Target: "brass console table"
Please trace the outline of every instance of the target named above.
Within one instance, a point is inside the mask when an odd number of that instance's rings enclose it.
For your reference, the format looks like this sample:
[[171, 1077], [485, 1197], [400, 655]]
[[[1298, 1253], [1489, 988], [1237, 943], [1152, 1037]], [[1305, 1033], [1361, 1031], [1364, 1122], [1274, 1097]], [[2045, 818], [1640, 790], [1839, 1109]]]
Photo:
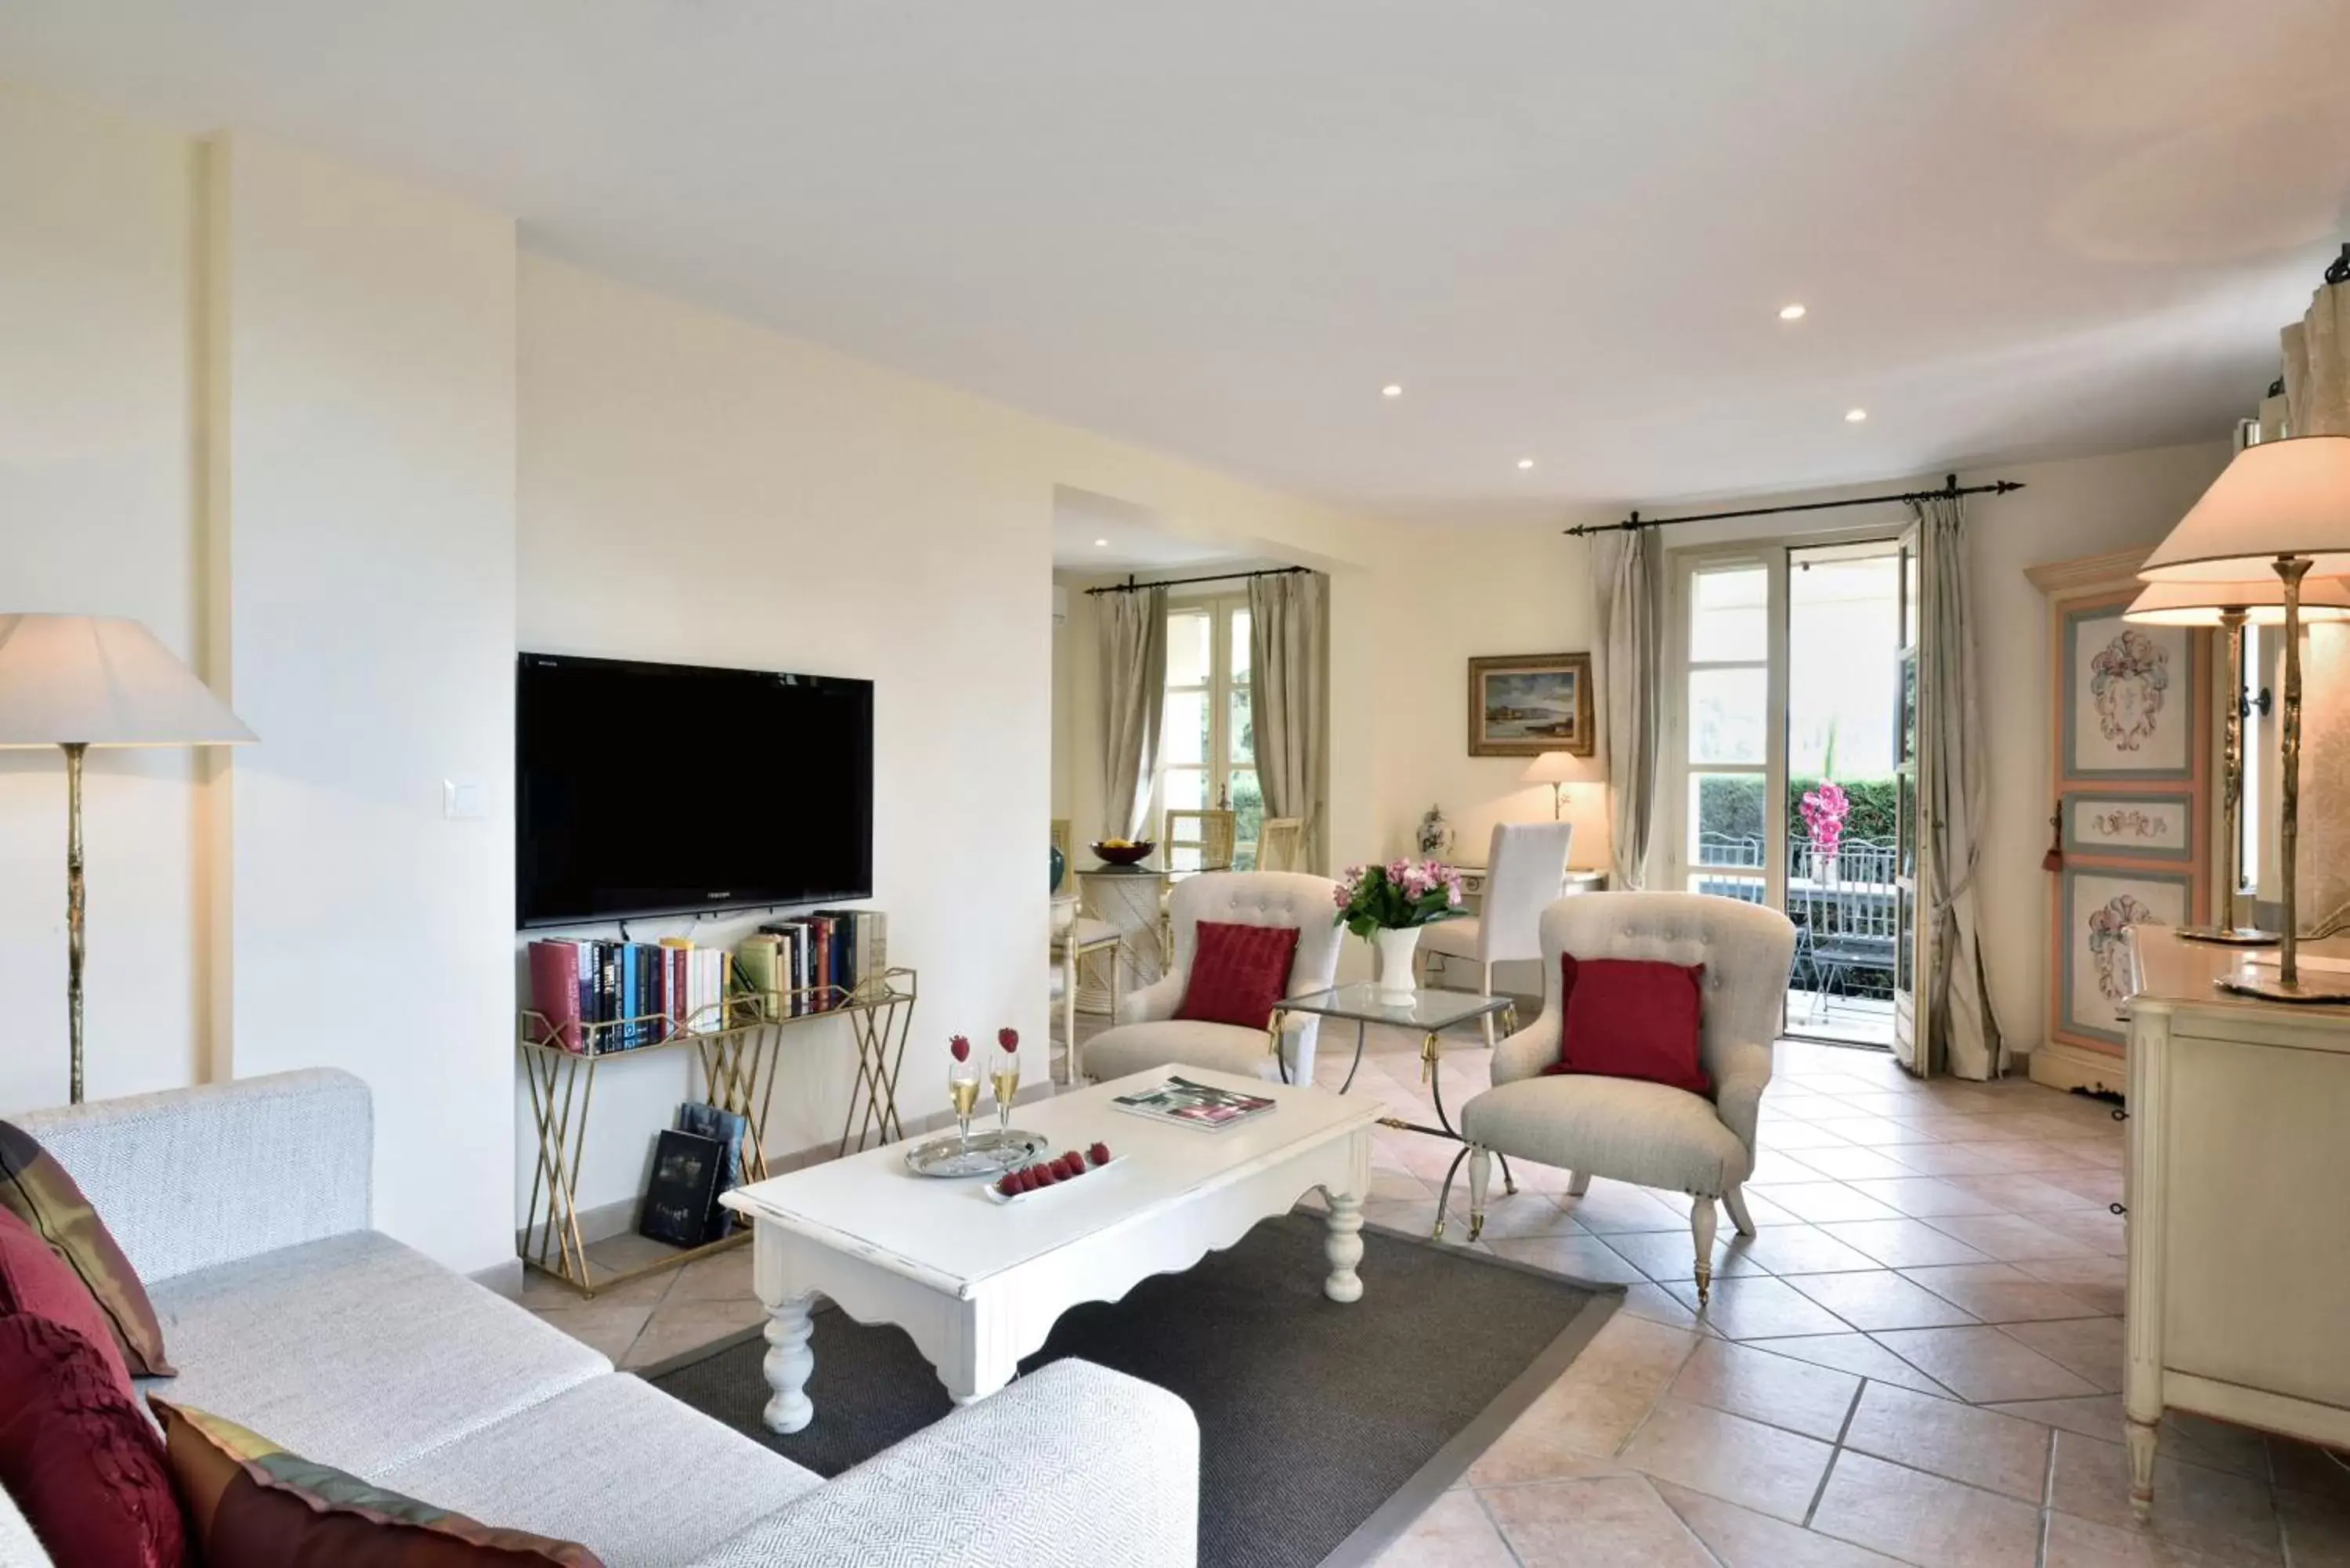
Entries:
[[[526, 1268], [560, 1279], [591, 1299], [597, 1293], [749, 1241], [748, 1230], [631, 1268], [615, 1270], [588, 1259], [577, 1194], [598, 1066], [603, 1061], [681, 1048], [694, 1050], [708, 1103], [745, 1118], [744, 1179], [753, 1182], [770, 1176], [764, 1129], [785, 1030], [836, 1018], [847, 1022], [858, 1054], [858, 1068], [838, 1151], [843, 1156], [876, 1138], [885, 1144], [904, 1137], [894, 1094], [917, 996], [916, 971], [895, 967], [852, 990], [828, 985], [787, 992], [743, 992], [698, 1012], [681, 1026], [661, 1015], [577, 1025], [582, 1049], [566, 1049], [554, 1023], [527, 1009], [519, 1015], [517, 1054], [529, 1090], [539, 1150], [517, 1253]], [[631, 1026], [660, 1037], [632, 1049], [618, 1045]]]

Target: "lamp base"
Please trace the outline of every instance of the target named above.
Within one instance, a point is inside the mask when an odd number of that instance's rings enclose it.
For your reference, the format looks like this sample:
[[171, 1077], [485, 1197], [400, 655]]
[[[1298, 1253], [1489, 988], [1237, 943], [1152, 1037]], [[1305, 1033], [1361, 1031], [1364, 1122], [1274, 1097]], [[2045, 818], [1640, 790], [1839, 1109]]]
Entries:
[[2246, 971], [2223, 977], [2215, 981], [2219, 989], [2267, 1001], [2300, 1004], [2350, 1003], [2350, 981], [2303, 974], [2290, 988], [2277, 976]]
[[2220, 945], [2244, 947], [2275, 946], [2282, 940], [2280, 932], [2250, 927], [2185, 926], [2175, 929], [2174, 933], [2179, 940]]

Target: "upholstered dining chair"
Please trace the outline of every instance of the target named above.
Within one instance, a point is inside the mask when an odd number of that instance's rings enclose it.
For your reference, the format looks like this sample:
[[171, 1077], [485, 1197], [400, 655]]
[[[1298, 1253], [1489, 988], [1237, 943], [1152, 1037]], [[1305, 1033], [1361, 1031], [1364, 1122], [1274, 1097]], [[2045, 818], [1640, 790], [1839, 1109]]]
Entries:
[[[1718, 1199], [1741, 1235], [1755, 1234], [1742, 1189], [1753, 1166], [1757, 1116], [1783, 1012], [1795, 941], [1794, 925], [1780, 912], [1729, 898], [1696, 894], [1623, 892], [1583, 895], [1556, 900], [1540, 917], [1541, 948], [1546, 969], [1544, 1009], [1532, 1024], [1502, 1041], [1492, 1057], [1492, 1086], [1467, 1101], [1459, 1122], [1471, 1151], [1471, 1234], [1482, 1233], [1492, 1153], [1570, 1170], [1569, 1194], [1581, 1197], [1593, 1176], [1690, 1194], [1695, 1281], [1700, 1309], [1710, 1297]], [[1700, 988], [1700, 1060], [1713, 1085], [1711, 1097], [1639, 1079], [1543, 1072], [1561, 1059], [1564, 1022], [1561, 957], [1569, 953], [1580, 960], [1628, 959], [1706, 966]]]
[[[1544, 910], [1560, 898], [1574, 826], [1564, 822], [1494, 825], [1491, 837], [1484, 890], [1476, 917], [1440, 921], [1423, 929], [1419, 946], [1421, 953], [1472, 962], [1479, 966], [1481, 993], [1493, 994], [1493, 967], [1497, 962], [1541, 958], [1539, 922]], [[1495, 1045], [1493, 1014], [1482, 1018], [1487, 1046]]]
[[1118, 1006], [1116, 1024], [1089, 1040], [1084, 1056], [1085, 1075], [1100, 1082], [1170, 1063], [1274, 1079], [1285, 1075], [1291, 1083], [1311, 1083], [1317, 1019], [1299, 1014], [1284, 1015], [1280, 1057], [1270, 1050], [1266, 1023], [1250, 1026], [1177, 1019], [1199, 946], [1198, 929], [1202, 922], [1294, 928], [1300, 933], [1283, 994], [1300, 996], [1332, 985], [1343, 932], [1335, 921], [1334, 884], [1327, 878], [1299, 873], [1201, 873], [1179, 882], [1171, 894], [1172, 958], [1168, 972], [1155, 983], [1127, 994]]

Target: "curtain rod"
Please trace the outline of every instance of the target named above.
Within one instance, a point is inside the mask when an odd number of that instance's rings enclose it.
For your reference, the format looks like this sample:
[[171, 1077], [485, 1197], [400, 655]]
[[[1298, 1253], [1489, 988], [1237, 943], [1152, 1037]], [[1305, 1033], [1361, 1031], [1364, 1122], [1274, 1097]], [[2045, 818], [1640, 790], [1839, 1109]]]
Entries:
[[1959, 486], [1955, 473], [1948, 475], [1941, 489], [1718, 512], [1668, 519], [1643, 519], [1636, 510], [1622, 523], [1578, 524], [1563, 530], [1567, 535], [1581, 536], [1609, 531], [1629, 531], [1689, 523], [1770, 515], [1892, 503], [1909, 503], [1929, 499], [1952, 499], [1968, 495], [1988, 493], [2003, 495], [2025, 487], [2023, 483], [2002, 480], [1981, 485]]
[[1243, 580], [1309, 572], [1309, 568], [1293, 566], [1277, 568], [1211, 575], [1146, 583], [1137, 581], [1130, 573], [1126, 584], [1107, 586], [1083, 590], [1088, 597], [1130, 593], [1152, 587], [1188, 586], [1207, 583]]

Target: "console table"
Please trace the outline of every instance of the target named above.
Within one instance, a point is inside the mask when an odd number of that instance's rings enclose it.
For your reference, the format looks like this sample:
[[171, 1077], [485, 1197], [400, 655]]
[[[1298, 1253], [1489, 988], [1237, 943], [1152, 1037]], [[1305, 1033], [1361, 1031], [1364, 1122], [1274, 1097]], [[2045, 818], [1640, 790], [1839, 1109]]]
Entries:
[[[2235, 950], [2183, 942], [2162, 927], [2138, 926], [2129, 932], [2135, 992], [2128, 1002], [2127, 1272], [2124, 1398], [2133, 1507], [2142, 1518], [2151, 1508], [2158, 1426], [2166, 1409], [2181, 1409], [2342, 1449], [2350, 1443], [2350, 1234], [2331, 1210], [2342, 1182], [2345, 1130], [2350, 1130], [2350, 1006], [2272, 1004], [2216, 989], [2218, 976], [2275, 950]], [[2350, 941], [2304, 942], [2303, 963], [2350, 961]]]

